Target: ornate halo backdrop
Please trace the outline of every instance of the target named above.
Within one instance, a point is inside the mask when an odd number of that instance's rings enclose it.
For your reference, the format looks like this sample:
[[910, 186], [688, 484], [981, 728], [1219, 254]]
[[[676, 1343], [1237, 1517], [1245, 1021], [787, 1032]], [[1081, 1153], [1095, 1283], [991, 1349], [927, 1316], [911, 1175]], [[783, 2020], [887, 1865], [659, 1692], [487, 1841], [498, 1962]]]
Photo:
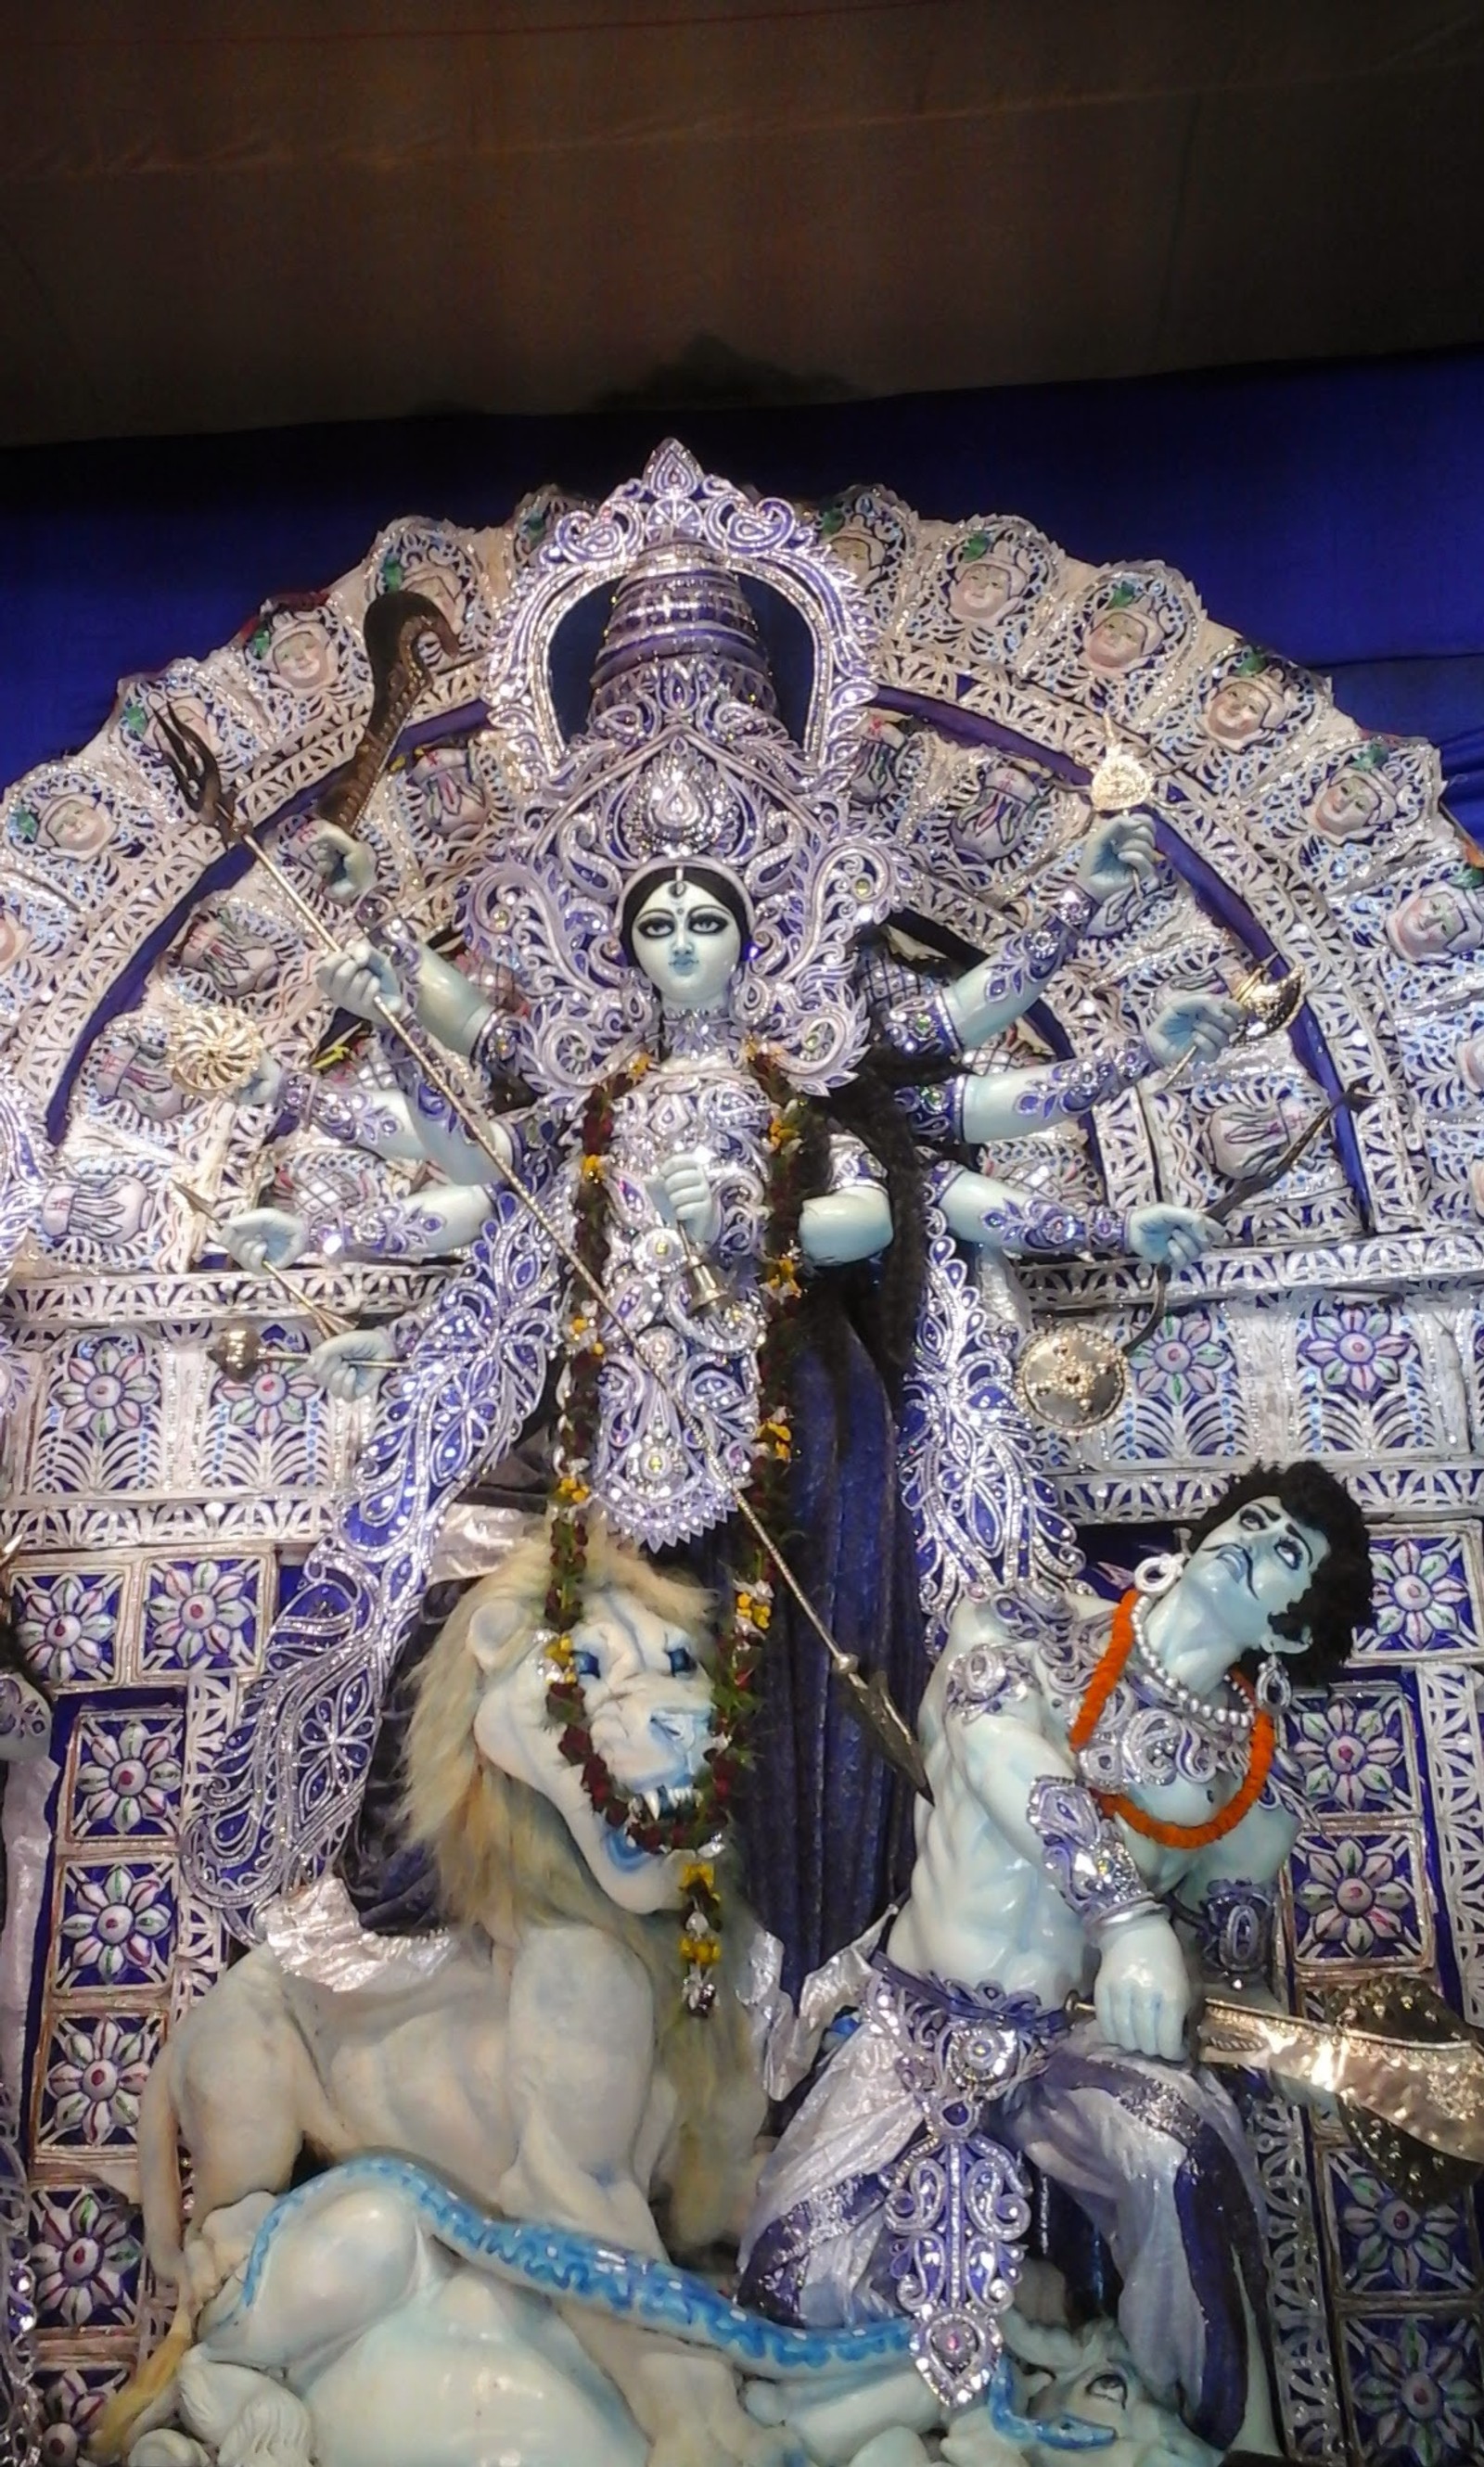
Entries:
[[[1157, 894], [1107, 911], [1010, 1048], [1074, 1054], [1134, 1027], [1153, 991], [1233, 982], [1273, 956], [1304, 972], [1308, 996], [1291, 1028], [1170, 1093], [1130, 1090], [1083, 1129], [1041, 1135], [1039, 1187], [1126, 1208], [1159, 1197], [1200, 1204], [1345, 1084], [1373, 1100], [1233, 1227], [1232, 1246], [1177, 1277], [1117, 1416], [1084, 1441], [1047, 1440], [1063, 1509], [1116, 1559], [1119, 1526], [1166, 1527], [1203, 1506], [1236, 1462], [1318, 1453], [1343, 1475], [1376, 1523], [1379, 1616], [1341, 1688], [1296, 1715], [1311, 1816], [1286, 1890], [1289, 1981], [1300, 2006], [1375, 1966], [1429, 1976], [1474, 2025], [1484, 2024], [1484, 877], [1444, 812], [1432, 750], [1358, 730], [1317, 677], [1230, 634], [1182, 576], [1149, 560], [1091, 568], [1013, 514], [929, 523], [886, 490], [862, 487], [822, 509], [823, 536], [858, 584], [873, 632], [867, 743], [841, 803], [894, 840], [923, 918], [986, 947], [1068, 881], [1109, 727], [1148, 764], [1163, 870]], [[167, 702], [217, 749], [246, 819], [318, 899], [302, 849], [308, 814], [359, 736], [371, 696], [360, 620], [377, 592], [415, 588], [449, 616], [464, 656], [433, 680], [365, 822], [383, 877], [422, 930], [453, 921], [460, 879], [498, 851], [530, 732], [550, 717], [486, 704], [489, 655], [514, 576], [564, 509], [549, 489], [494, 531], [399, 520], [322, 596], [270, 603], [232, 645], [126, 686], [107, 724], [80, 755], [34, 770], [0, 801], [0, 1065], [31, 1119], [36, 1217], [0, 1311], [3, 1490], [20, 1653], [56, 1706], [49, 1760], [17, 1763], [6, 1795], [9, 1905], [0, 1968], [0, 2072], [18, 2093], [18, 2162], [0, 2211], [15, 2290], [13, 2368], [43, 2392], [47, 2456], [65, 2463], [93, 2408], [161, 2327], [130, 2196], [139, 2091], [163, 2030], [221, 1967], [224, 1933], [177, 1870], [175, 1834], [234, 1720], [276, 1607], [343, 1486], [367, 1422], [280, 1361], [235, 1380], [208, 1357], [211, 1334], [261, 1288], [200, 1258], [201, 1231], [171, 1187], [180, 1174], [227, 1212], [269, 1191], [369, 1202], [403, 1188], [398, 1169], [306, 1131], [269, 1150], [267, 1113], [180, 1091], [161, 1060], [169, 1004], [229, 1003], [255, 1020], [285, 1063], [307, 1062], [327, 1024], [295, 920], [273, 888], [199, 827], [181, 803], [159, 725]], [[1287, 2437], [1298, 2456], [1327, 2462], [1394, 2445], [1432, 2467], [1484, 2440], [1478, 2215], [1468, 2202], [1420, 2216], [1386, 2193], [1359, 2158], [1273, 2100], [1258, 2108]], [[388, 1313], [436, 1290], [446, 1270], [308, 1269], [305, 1287], [331, 1309]], [[1037, 1310], [1095, 1301], [1114, 1333], [1137, 1324], [1146, 1286], [1133, 1269], [1037, 1271]], [[275, 1352], [308, 1347], [293, 1320], [268, 1330]]]

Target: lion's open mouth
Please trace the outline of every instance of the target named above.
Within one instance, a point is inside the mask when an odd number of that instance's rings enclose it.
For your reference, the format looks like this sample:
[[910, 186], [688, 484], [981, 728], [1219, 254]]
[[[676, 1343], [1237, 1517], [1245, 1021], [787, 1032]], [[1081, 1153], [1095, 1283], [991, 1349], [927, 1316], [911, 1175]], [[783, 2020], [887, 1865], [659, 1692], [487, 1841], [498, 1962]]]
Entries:
[[635, 1795], [648, 1811], [654, 1822], [660, 1822], [689, 1806], [695, 1799], [695, 1790], [690, 1784], [669, 1785], [662, 1784], [640, 1791]]

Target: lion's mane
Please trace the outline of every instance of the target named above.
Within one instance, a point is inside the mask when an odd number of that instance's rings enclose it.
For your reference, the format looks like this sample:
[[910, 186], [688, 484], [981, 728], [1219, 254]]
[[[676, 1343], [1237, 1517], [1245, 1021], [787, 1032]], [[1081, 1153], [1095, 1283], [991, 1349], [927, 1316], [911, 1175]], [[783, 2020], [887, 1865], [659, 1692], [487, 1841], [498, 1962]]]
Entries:
[[[754, 1923], [733, 1890], [728, 1891], [717, 2007], [700, 2021], [682, 2006], [677, 1912], [626, 1912], [603, 1892], [556, 1807], [537, 1792], [488, 1763], [476, 1748], [473, 1726], [485, 1689], [537, 1646], [550, 1571], [547, 1544], [537, 1536], [516, 1546], [495, 1573], [469, 1589], [445, 1622], [420, 1670], [408, 1736], [404, 1803], [408, 1833], [434, 1855], [445, 1913], [457, 1924], [481, 1924], [496, 1941], [514, 1946], [535, 1925], [577, 1922], [617, 1938], [643, 1966], [653, 1993], [659, 2061], [678, 2098], [678, 2116], [663, 2168], [670, 2243], [676, 2252], [700, 2252], [732, 2225], [765, 2104], [744, 2013], [734, 1989]], [[589, 1582], [623, 1589], [692, 1637], [703, 1661], [711, 1656], [708, 1596], [690, 1580], [662, 1573], [595, 1528], [589, 1545]], [[475, 1619], [491, 1610], [507, 1629], [493, 1666], [476, 1657], [469, 1640]]]

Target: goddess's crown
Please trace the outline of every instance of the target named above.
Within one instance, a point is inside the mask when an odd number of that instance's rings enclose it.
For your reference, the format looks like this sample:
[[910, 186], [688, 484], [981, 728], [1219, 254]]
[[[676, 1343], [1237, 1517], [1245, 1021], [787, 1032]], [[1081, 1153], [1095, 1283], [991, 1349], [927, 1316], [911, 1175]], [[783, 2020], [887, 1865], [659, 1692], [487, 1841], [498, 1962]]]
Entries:
[[637, 672], [660, 663], [681, 660], [703, 663], [742, 699], [774, 715], [777, 706], [772, 680], [753, 612], [739, 580], [716, 554], [700, 542], [677, 537], [646, 549], [618, 584], [592, 679], [591, 720], [628, 697]]

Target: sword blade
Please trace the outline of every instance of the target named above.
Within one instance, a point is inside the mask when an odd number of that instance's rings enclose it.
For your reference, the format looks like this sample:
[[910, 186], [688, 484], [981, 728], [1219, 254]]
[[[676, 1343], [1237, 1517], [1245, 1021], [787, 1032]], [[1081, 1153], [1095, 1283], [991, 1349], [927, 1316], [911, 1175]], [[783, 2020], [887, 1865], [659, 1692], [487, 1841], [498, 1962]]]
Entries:
[[1265, 2070], [1304, 2081], [1316, 2090], [1354, 2103], [1437, 2151], [1484, 2168], [1484, 2050], [1460, 2023], [1460, 2036], [1437, 2042], [1419, 2042], [1382, 2032], [1317, 2023], [1288, 2014], [1267, 2012], [1222, 2000], [1208, 1999], [1196, 2027], [1197, 2050], [1203, 2063]]

